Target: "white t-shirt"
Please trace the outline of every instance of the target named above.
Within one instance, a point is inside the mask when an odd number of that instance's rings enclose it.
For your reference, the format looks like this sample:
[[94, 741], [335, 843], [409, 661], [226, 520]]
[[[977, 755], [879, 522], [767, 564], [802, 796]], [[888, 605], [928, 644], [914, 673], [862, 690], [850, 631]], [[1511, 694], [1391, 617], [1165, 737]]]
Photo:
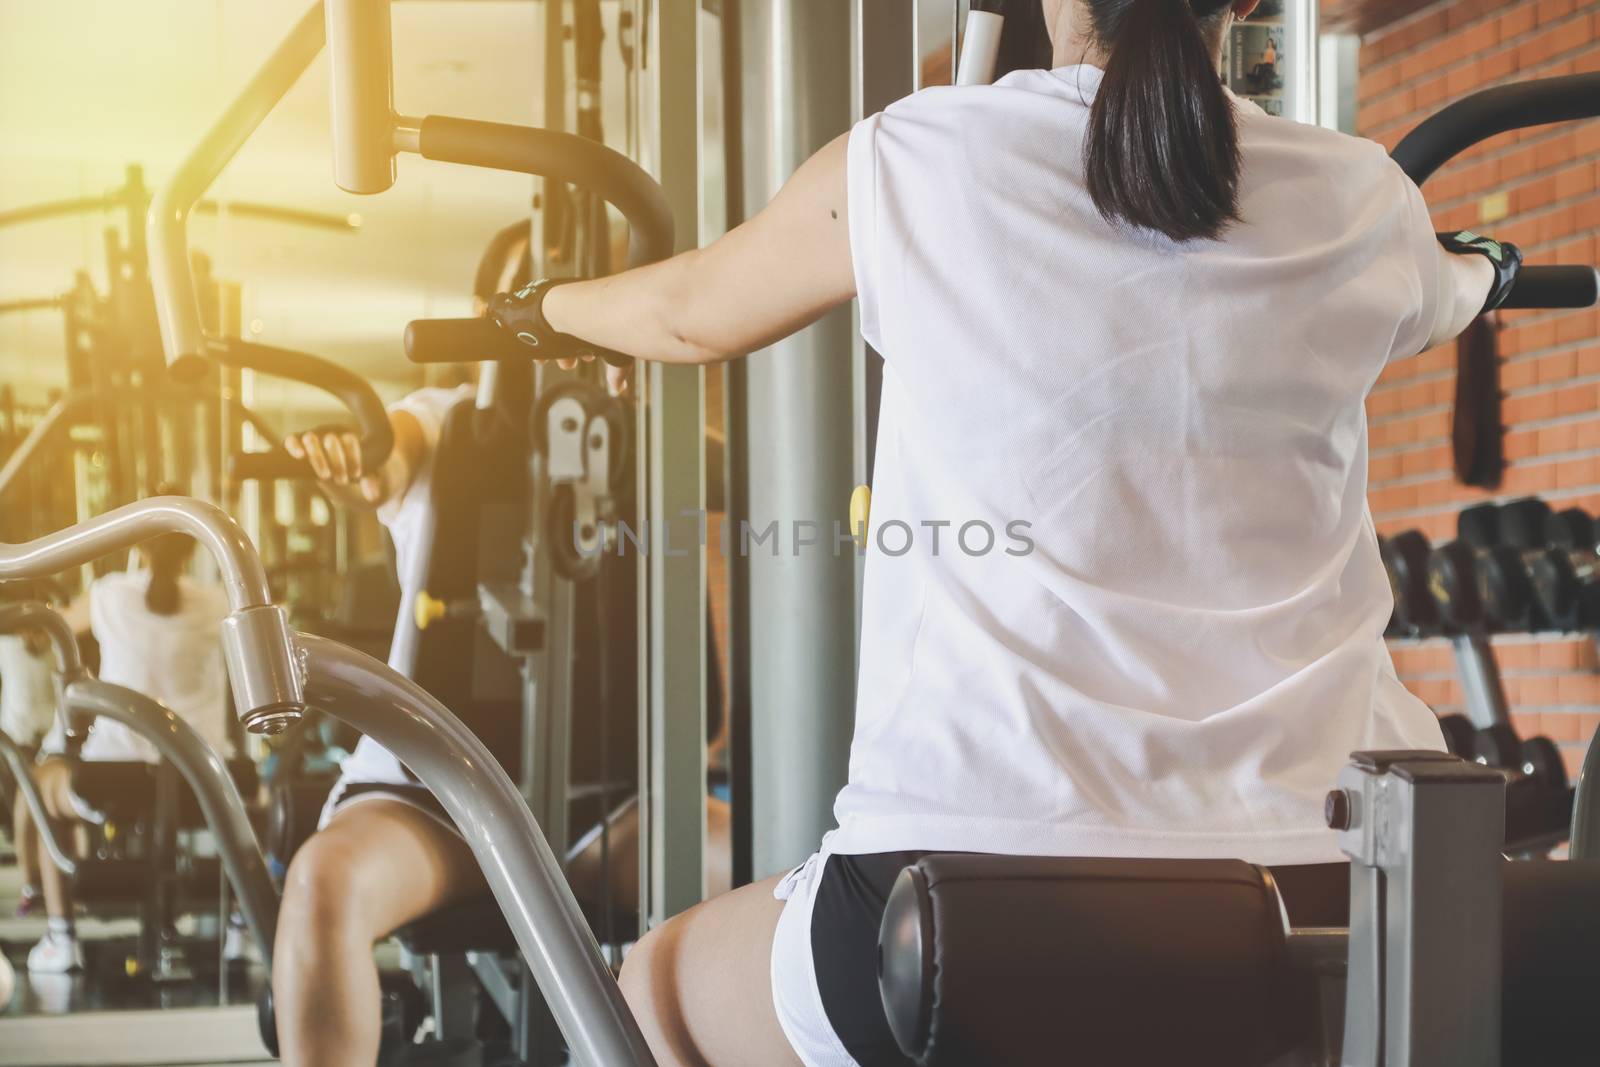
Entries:
[[[388, 663], [391, 668], [409, 677], [414, 666], [418, 633], [414, 620], [415, 598], [425, 584], [434, 531], [434, 515], [431, 503], [433, 461], [446, 415], [456, 404], [473, 397], [470, 385], [452, 389], [426, 388], [412, 393], [390, 406], [390, 411], [404, 411], [414, 418], [421, 430], [425, 457], [404, 494], [385, 503], [376, 513], [393, 538], [401, 597]], [[341, 765], [340, 787], [333, 791], [323, 817], [325, 822], [348, 783], [416, 784], [393, 754], [365, 734]]]
[[[90, 630], [100, 645], [99, 679], [142, 693], [162, 703], [193, 726], [207, 744], [227, 759], [234, 752], [227, 730], [226, 680], [220, 645], [220, 627], [230, 608], [222, 588], [179, 577], [179, 606], [171, 616], [152, 613], [144, 602], [150, 579], [148, 570], [105, 574], [89, 587]], [[154, 745], [120, 722], [99, 717], [81, 751], [82, 760], [159, 762], [159, 752]], [[63, 750], [59, 721], [42, 747], [49, 753]]]
[[1386, 362], [1422, 350], [1435, 320], [1435, 239], [1422, 197], [1378, 145], [1236, 104], [1244, 163], [1239, 223], [1220, 240], [1182, 245], [1104, 222], [1084, 189], [1081, 146], [1099, 70], [1081, 67], [1011, 74], [993, 87], [928, 89], [857, 125], [848, 150], [850, 226], [864, 337], [886, 358], [862, 623], [859, 689], [849, 783], [837, 799], [834, 853], [912, 849], [1139, 857], [1235, 857], [1273, 865], [1340, 860], [1322, 801], [1352, 750], [1444, 747], [1434, 715], [1398, 683], [1382, 635], [1393, 605], [1366, 503], [1367, 445], [1364, 399]]
[[38, 654], [30, 651], [25, 640], [17, 634], [0, 634], [0, 730], [19, 745], [34, 745], [49, 731], [54, 719], [57, 702], [54, 653], [46, 643]]

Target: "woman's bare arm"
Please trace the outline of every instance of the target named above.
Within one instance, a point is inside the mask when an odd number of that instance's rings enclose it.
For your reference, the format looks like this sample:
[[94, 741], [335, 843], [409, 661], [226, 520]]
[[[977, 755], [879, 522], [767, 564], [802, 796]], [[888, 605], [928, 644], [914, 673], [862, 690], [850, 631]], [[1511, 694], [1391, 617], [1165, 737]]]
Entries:
[[552, 328], [596, 345], [642, 359], [674, 363], [708, 363], [734, 358], [766, 346], [806, 326], [856, 295], [847, 215], [846, 162], [848, 134], [827, 145], [802, 166], [764, 210], [711, 245], [662, 262], [609, 277], [555, 288], [545, 298], [544, 313]]
[[1438, 250], [1438, 309], [1433, 332], [1426, 347], [1431, 348], [1455, 338], [1478, 316], [1486, 301], [1495, 278], [1494, 268], [1484, 256], [1476, 254], [1460, 254], [1448, 252], [1441, 245]]

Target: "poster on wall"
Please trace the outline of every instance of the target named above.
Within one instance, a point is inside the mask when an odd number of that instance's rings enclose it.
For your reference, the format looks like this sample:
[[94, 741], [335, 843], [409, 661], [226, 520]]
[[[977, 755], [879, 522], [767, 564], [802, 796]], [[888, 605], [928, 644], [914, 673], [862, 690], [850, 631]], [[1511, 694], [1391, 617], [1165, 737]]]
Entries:
[[1286, 89], [1284, 50], [1286, 39], [1285, 0], [1262, 0], [1249, 20], [1235, 23], [1225, 43], [1224, 65], [1228, 87], [1237, 95], [1250, 100], [1273, 116], [1285, 115]]

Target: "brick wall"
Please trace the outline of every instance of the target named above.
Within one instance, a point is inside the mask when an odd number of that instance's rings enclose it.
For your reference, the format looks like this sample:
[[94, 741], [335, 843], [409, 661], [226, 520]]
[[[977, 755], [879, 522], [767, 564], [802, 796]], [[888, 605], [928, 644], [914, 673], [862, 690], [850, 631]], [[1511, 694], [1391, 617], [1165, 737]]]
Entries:
[[[1501, 489], [1492, 494], [1456, 485], [1451, 470], [1449, 432], [1455, 361], [1453, 344], [1389, 367], [1371, 396], [1371, 506], [1381, 534], [1417, 527], [1437, 542], [1451, 538], [1458, 510], [1478, 501], [1531, 495], [1600, 513], [1600, 312], [1506, 312], [1500, 337], [1509, 467]], [[1357, 131], [1391, 147], [1422, 118], [1469, 91], [1506, 81], [1600, 70], [1600, 3], [1569, 0], [1445, 0], [1362, 37]], [[1590, 264], [1600, 261], [1600, 121], [1518, 131], [1486, 141], [1441, 171], [1424, 189], [1438, 229], [1476, 228], [1521, 245], [1532, 263]], [[1540, 732], [1562, 743], [1573, 768], [1600, 722], [1600, 665], [1592, 639], [1507, 636], [1494, 641], [1518, 729], [1525, 736]], [[1393, 642], [1394, 660], [1403, 682], [1442, 713], [1461, 709], [1462, 697], [1446, 642]], [[1485, 197], [1505, 192], [1505, 218], [1484, 217]]]

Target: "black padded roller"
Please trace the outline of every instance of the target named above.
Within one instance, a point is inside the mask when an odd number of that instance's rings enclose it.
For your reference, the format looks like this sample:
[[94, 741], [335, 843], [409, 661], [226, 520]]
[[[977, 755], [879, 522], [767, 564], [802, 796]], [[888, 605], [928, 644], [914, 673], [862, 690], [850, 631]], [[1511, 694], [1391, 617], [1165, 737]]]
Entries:
[[1310, 1028], [1306, 990], [1287, 961], [1279, 895], [1265, 871], [1243, 862], [934, 855], [903, 871], [890, 896], [880, 933], [880, 988], [892, 1031], [906, 1054], [925, 1067], [1002, 1063], [1016, 1067], [1078, 1063], [1268, 1064], [1303, 1042]]

